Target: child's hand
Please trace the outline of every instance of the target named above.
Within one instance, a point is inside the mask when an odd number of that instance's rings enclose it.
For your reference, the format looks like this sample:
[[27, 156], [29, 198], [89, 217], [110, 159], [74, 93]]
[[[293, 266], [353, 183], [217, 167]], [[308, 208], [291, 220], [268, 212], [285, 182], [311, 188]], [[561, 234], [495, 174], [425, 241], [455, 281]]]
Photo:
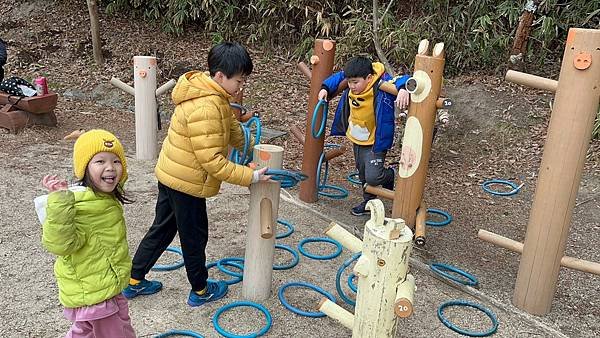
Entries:
[[405, 109], [408, 108], [410, 97], [410, 95], [406, 89], [400, 89], [398, 92], [397, 97], [395, 101], [396, 106], [401, 109]]
[[328, 94], [327, 90], [323, 89], [321, 89], [318, 94], [318, 99], [321, 100], [327, 100], [327, 96]]
[[68, 184], [66, 180], [58, 178], [58, 176], [56, 175], [46, 175], [42, 180], [42, 185], [50, 192], [52, 192], [60, 190], [66, 190], [68, 186]]
[[254, 171], [253, 176], [252, 183], [256, 183], [260, 181], [269, 181], [271, 178], [271, 176], [265, 174], [268, 169], [268, 167], [263, 167], [265, 168], [259, 169]]

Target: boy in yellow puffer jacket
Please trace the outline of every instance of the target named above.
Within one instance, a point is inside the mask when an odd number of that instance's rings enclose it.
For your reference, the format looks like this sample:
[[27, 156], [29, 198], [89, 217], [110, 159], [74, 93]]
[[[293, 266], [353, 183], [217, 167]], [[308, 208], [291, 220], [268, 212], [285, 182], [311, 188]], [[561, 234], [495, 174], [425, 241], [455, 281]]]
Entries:
[[257, 170], [229, 161], [227, 155], [229, 144], [240, 150], [244, 145], [244, 137], [241, 124], [236, 119], [228, 102], [241, 88], [253, 68], [252, 60], [244, 47], [237, 43], [224, 42], [213, 47], [208, 54], [208, 73], [194, 71], [188, 72], [180, 77], [172, 93], [172, 99], [176, 105], [166, 138], [163, 143], [155, 171], [158, 181], [158, 195], [154, 222], [141, 242], [134, 256], [130, 284], [122, 293], [130, 299], [140, 295], [148, 295], [158, 292], [162, 287], [161, 282], [145, 280], [145, 276], [168, 246], [178, 231], [187, 275], [191, 288], [187, 301], [190, 306], [198, 306], [224, 297], [227, 292], [227, 284], [222, 281], [217, 282], [207, 281], [208, 276], [205, 251], [208, 239], [208, 222], [205, 199], [218, 193], [222, 181], [244, 186], [270, 178], [265, 173], [267, 168]]

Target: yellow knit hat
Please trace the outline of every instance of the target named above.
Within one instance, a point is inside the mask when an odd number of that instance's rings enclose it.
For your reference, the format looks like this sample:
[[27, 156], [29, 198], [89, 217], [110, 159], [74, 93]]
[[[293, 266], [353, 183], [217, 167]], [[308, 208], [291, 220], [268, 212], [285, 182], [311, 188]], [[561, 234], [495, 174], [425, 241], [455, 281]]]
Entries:
[[105, 130], [95, 129], [84, 133], [78, 137], [74, 145], [73, 154], [73, 168], [76, 179], [83, 179], [88, 163], [97, 153], [104, 152], [109, 152], [113, 153], [119, 157], [121, 161], [123, 169], [123, 174], [119, 182], [122, 186], [127, 179], [127, 166], [123, 147], [119, 140], [111, 133]]

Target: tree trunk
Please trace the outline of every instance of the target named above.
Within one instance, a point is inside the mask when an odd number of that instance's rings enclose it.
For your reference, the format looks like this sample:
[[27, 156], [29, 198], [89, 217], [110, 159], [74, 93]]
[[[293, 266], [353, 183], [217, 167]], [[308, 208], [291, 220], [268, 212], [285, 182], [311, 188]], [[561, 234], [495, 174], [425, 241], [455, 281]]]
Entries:
[[534, 18], [534, 13], [540, 1], [538, 0], [529, 0], [525, 6], [524, 10], [520, 18], [513, 45], [511, 52], [510, 60], [513, 64], [523, 60], [526, 54], [527, 50], [528, 38], [531, 30], [531, 26], [533, 22]]
[[90, 25], [92, 40], [94, 59], [97, 65], [100, 66], [104, 64], [104, 59], [102, 53], [102, 49], [100, 35], [99, 24], [98, 11], [97, 0], [87, 0], [88, 9], [90, 17]]
[[395, 73], [383, 51], [380, 44], [378, 31], [379, 31], [378, 5], [378, 0], [373, 0], [373, 33], [372, 31], [374, 46], [379, 59], [384, 65], [385, 69], [387, 73], [393, 76]]

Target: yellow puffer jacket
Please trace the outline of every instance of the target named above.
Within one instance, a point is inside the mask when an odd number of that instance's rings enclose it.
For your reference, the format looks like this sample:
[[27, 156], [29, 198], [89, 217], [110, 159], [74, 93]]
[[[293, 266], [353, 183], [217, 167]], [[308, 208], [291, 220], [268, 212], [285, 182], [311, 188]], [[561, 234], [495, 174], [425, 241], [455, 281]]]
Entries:
[[225, 181], [236, 185], [249, 186], [252, 180], [253, 172], [251, 168], [229, 161], [227, 157], [228, 144], [242, 150], [244, 144], [244, 137], [241, 125], [234, 116], [229, 104], [230, 95], [206, 73], [191, 71], [180, 77], [172, 93], [172, 98], [176, 106], [172, 117], [167, 136], [163, 143], [155, 171], [156, 176], [161, 183], [173, 189], [193, 196], [206, 198], [216, 195], [219, 191], [221, 182]]

